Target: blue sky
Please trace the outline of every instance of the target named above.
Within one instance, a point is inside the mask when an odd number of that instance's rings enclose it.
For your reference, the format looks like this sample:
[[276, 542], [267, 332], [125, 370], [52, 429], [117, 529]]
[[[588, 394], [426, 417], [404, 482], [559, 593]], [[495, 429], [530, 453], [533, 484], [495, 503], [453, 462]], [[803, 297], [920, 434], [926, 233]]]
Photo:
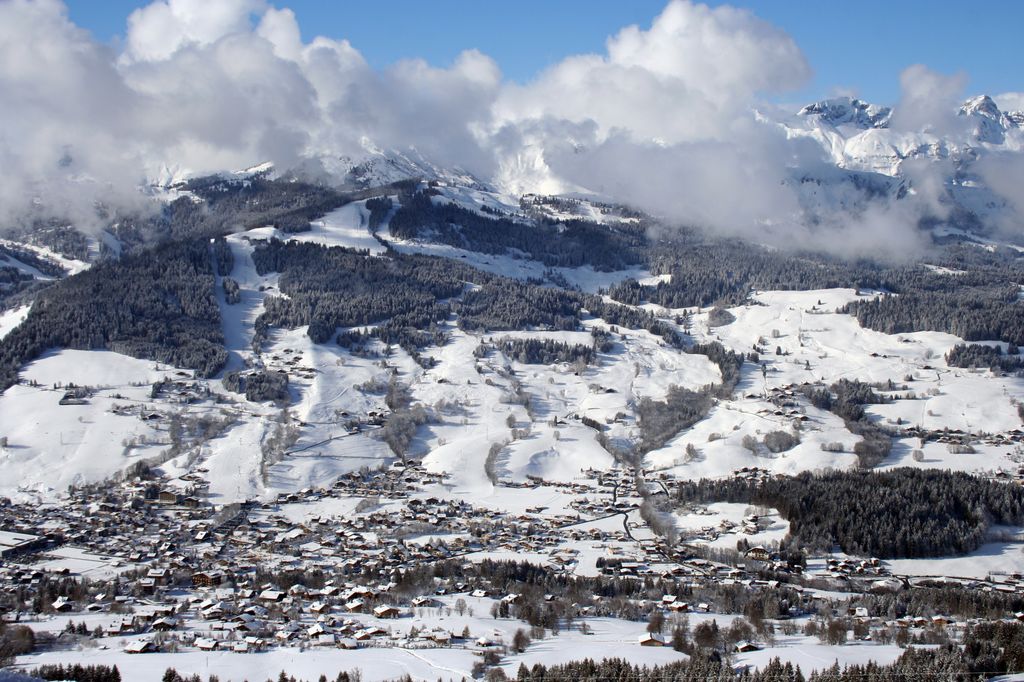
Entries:
[[[860, 0], [856, 3], [825, 2], [815, 3], [798, 0], [751, 0], [727, 3], [747, 8], [789, 33], [805, 53], [816, 75], [805, 89], [784, 98], [797, 103], [848, 90], [877, 103], [893, 104], [899, 95], [899, 71], [917, 62], [944, 73], [965, 72], [968, 76], [967, 94], [1024, 91], [1024, 80], [1013, 53], [1024, 24], [1024, 1], [996, 0], [981, 5], [951, 0]], [[570, 54], [603, 51], [605, 38], [629, 23], [647, 27], [665, 4], [660, 0], [522, 0], [511, 2], [456, 0], [398, 0], [370, 2], [315, 0], [285, 0], [272, 3], [294, 9], [306, 40], [318, 35], [348, 39], [372, 65], [382, 67], [404, 58], [421, 57], [434, 64], [447, 65], [463, 49], [476, 48], [496, 59], [506, 77], [521, 82], [529, 80], [540, 70]], [[71, 19], [103, 41], [117, 43], [123, 33], [127, 14], [146, 3], [138, 0], [67, 0]]]

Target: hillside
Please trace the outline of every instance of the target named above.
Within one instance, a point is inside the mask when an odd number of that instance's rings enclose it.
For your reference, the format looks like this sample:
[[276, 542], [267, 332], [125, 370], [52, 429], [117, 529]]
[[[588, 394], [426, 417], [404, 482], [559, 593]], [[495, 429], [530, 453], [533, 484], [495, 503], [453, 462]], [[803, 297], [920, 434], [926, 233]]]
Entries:
[[[8, 385], [0, 398], [0, 538], [16, 552], [2, 574], [19, 584], [28, 569], [45, 578], [0, 600], [0, 610], [34, 599], [27, 626], [44, 642], [70, 618], [76, 631], [18, 665], [109, 663], [143, 678], [168, 668], [222, 675], [263, 673], [267, 659], [307, 677], [338, 668], [381, 679], [409, 670], [423, 678], [604, 657], [607, 649], [637, 651], [647, 665], [725, 654], [763, 669], [774, 656], [813, 671], [832, 661], [887, 664], [899, 659], [900, 621], [880, 617], [815, 619], [818, 611], [886, 613], [893, 598], [906, 615], [964, 619], [1019, 611], [1017, 569], [1024, 504], [1024, 405], [1021, 250], [977, 234], [949, 243], [940, 237], [913, 258], [853, 260], [819, 252], [783, 250], [664, 223], [653, 215], [591, 195], [510, 197], [496, 188], [438, 168], [396, 166], [378, 178], [370, 167], [347, 187], [305, 182], [271, 169], [185, 180], [159, 213], [122, 218], [105, 231], [104, 246], [75, 261], [20, 238], [4, 248], [13, 276], [0, 323], [0, 352]], [[885, 111], [832, 104], [801, 115], [830, 118], [830, 125], [886, 130]], [[658, 621], [676, 643], [650, 651], [640, 644]], [[875, 639], [843, 647], [847, 627]], [[940, 638], [938, 631], [911, 623], [919, 638]], [[111, 600], [102, 587], [117, 582], [126, 593]]]

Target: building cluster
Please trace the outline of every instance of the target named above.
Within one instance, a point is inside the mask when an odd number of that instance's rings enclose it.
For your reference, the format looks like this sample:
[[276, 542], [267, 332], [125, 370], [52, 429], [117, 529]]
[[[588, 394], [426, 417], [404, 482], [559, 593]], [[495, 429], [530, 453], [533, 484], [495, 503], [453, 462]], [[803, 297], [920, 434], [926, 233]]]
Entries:
[[[729, 533], [752, 538], [765, 529], [765, 517], [750, 513], [738, 522], [724, 521], [673, 544], [646, 531], [632, 513], [641, 505], [640, 485], [648, 495], [667, 491], [672, 479], [657, 473], [589, 472], [572, 484], [528, 483], [569, 498], [562, 514], [541, 505], [515, 512], [478, 507], [444, 494], [447, 476], [429, 472], [417, 461], [373, 471], [345, 474], [331, 488], [307, 488], [264, 503], [251, 501], [214, 508], [192, 480], [136, 480], [71, 489], [59, 504], [31, 505], [0, 501], [0, 615], [9, 622], [43, 614], [66, 614], [71, 621], [96, 614], [101, 636], [123, 638], [122, 647], [131, 652], [228, 649], [244, 653], [279, 646], [360, 648], [374, 646], [427, 647], [454, 646], [487, 649], [468, 633], [429, 628], [396, 627], [400, 620], [430, 609], [450, 609], [456, 596], [500, 606], [514, 604], [520, 596], [504, 593], [477, 569], [480, 557], [541, 560], [555, 573], [574, 573], [586, 564], [586, 573], [630, 580], [667, 579], [684, 589], [714, 585], [773, 590], [789, 575], [798, 583], [800, 568], [787, 564], [775, 550], [754, 544], [728, 562], [701, 550], [698, 542]], [[893, 578], [878, 560], [833, 559], [809, 576], [869, 590], [911, 588], [906, 579]], [[692, 604], [668, 595], [654, 607], [669, 613], [712, 610], [710, 603]], [[973, 585], [980, 589], [1024, 591], [1024, 578], [1010, 576]], [[744, 479], [768, 476], [768, 471], [746, 468], [733, 474]], [[459, 579], [431, 569], [442, 564], [459, 566]]]
[[[606, 530], [588, 527], [581, 515], [551, 514], [543, 505], [519, 514], [483, 508], [426, 491], [443, 487], [446, 478], [411, 462], [379, 471], [345, 474], [330, 489], [307, 488], [264, 503], [252, 501], [215, 508], [206, 501], [193, 480], [140, 480], [72, 489], [58, 505], [0, 504], [0, 612], [8, 622], [45, 614], [67, 614], [70, 620], [90, 614], [104, 614], [103, 635], [124, 637], [127, 651], [175, 650], [179, 647], [249, 651], [275, 646], [480, 646], [456, 633], [432, 629], [411, 634], [391, 629], [387, 623], [424, 608], [439, 608], [437, 596], [461, 594], [502, 600], [516, 597], [500, 594], [482, 578], [471, 584], [435, 578], [427, 594], [412, 594], [404, 583], [410, 573], [444, 561], [463, 561], [470, 572], [475, 552], [514, 559], [523, 554], [547, 556], [551, 570], [573, 571], [579, 560], [578, 543], [595, 543], [611, 552], [630, 539], [625, 526]], [[639, 548], [634, 568], [623, 567], [623, 575], [651, 575], [653, 559], [666, 560]], [[596, 494], [595, 485], [568, 485], [562, 492]], [[353, 500], [360, 500], [352, 513], [316, 513], [321, 509], [350, 509]]]

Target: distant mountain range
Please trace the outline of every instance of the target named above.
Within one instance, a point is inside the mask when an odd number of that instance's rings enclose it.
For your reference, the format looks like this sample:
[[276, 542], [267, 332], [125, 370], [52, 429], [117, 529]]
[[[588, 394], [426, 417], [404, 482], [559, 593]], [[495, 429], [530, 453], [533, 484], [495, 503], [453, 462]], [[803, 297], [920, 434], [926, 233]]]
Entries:
[[[943, 124], [913, 131], [901, 123], [898, 110], [849, 97], [836, 97], [808, 104], [794, 113], [754, 113], [761, 124], [782, 133], [794, 150], [793, 159], [779, 159], [779, 164], [787, 164], [784, 183], [796, 194], [805, 219], [814, 224], [861, 213], [873, 205], [891, 207], [905, 200], [916, 205], [910, 215], [940, 236], [1012, 238], [1022, 220], [1003, 192], [994, 191], [989, 181], [999, 169], [993, 162], [999, 160], [1024, 165], [1024, 111], [1002, 111], [991, 97], [984, 95], [967, 99], [959, 108], [949, 111]], [[361, 191], [413, 178], [437, 182], [460, 191], [450, 192], [454, 201], [468, 192], [477, 196], [470, 204], [477, 204], [481, 194], [490, 196], [489, 202], [515, 208], [523, 195], [560, 196], [606, 203], [622, 203], [624, 198], [597, 192], [559, 176], [546, 163], [544, 143], [527, 144], [497, 160], [491, 177], [429, 159], [416, 148], [384, 149], [365, 139], [361, 153], [345, 155], [323, 154], [284, 172], [264, 164], [226, 175], [241, 179], [254, 174], [293, 175]], [[188, 174], [164, 168], [154, 184], [164, 188], [179, 186]]]
[[[865, 208], [872, 202], [897, 201], [927, 193], [932, 215], [925, 213], [922, 220], [945, 231], [988, 235], [997, 223], [1005, 226], [1011, 210], [1004, 197], [990, 188], [983, 171], [986, 161], [998, 157], [1017, 157], [1024, 149], [1024, 112], [1000, 110], [993, 98], [983, 95], [969, 99], [947, 117], [946, 125], [910, 132], [899, 126], [898, 111], [850, 97], [837, 97], [809, 104], [794, 114], [757, 115], [763, 125], [779, 127], [794, 146], [803, 151], [789, 170], [790, 182], [808, 215], [824, 217]], [[364, 156], [321, 157], [314, 166], [353, 187], [372, 187], [416, 177], [489, 192], [514, 202], [523, 194], [588, 196], [590, 191], [556, 175], [545, 163], [543, 146], [526, 147], [510, 157], [501, 159], [493, 177], [483, 179], [465, 170], [437, 164], [414, 149], [384, 151], [367, 142]], [[620, 197], [599, 195], [590, 198], [616, 202]]]

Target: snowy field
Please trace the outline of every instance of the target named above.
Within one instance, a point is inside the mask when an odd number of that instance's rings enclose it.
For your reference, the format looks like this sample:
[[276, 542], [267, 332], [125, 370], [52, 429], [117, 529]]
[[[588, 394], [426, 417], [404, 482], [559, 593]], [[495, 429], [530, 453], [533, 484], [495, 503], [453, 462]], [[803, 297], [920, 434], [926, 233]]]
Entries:
[[4, 338], [11, 331], [19, 325], [27, 316], [31, 306], [26, 305], [0, 312], [0, 339]]
[[347, 204], [317, 220], [311, 221], [311, 230], [297, 233], [284, 233], [272, 227], [266, 227], [249, 230], [243, 234], [253, 239], [266, 239], [275, 238], [280, 240], [301, 243], [319, 243], [328, 246], [339, 246], [356, 249], [366, 250], [377, 255], [385, 250], [383, 246], [369, 231], [369, 212], [365, 206], [365, 201]]
[[[68, 484], [104, 480], [142, 458], [158, 457], [168, 444], [168, 414], [217, 416], [230, 423], [224, 432], [159, 465], [174, 486], [188, 473], [206, 479], [211, 503], [275, 499], [279, 493], [330, 486], [345, 472], [390, 465], [396, 458], [371, 425], [349, 434], [344, 419], [387, 411], [384, 388], [393, 378], [434, 415], [415, 432], [408, 454], [445, 478], [410, 493], [566, 525], [566, 539], [531, 551], [502, 545], [465, 553], [465, 560], [526, 560], [582, 576], [597, 576], [601, 557], [642, 560], [637, 542], [626, 539], [626, 528], [640, 541], [653, 538], [636, 511], [578, 513], [579, 501], [611, 502], [606, 489], [594, 493], [595, 476], [620, 467], [581, 418], [594, 419], [608, 437], [623, 442], [638, 439], [637, 405], [642, 398], [662, 399], [673, 384], [695, 389], [722, 380], [718, 368], [705, 357], [673, 350], [645, 331], [622, 329], [590, 367], [523, 364], [495, 349], [476, 353], [481, 343], [524, 337], [589, 344], [591, 328], [607, 325], [589, 318], [580, 332], [466, 333], [450, 319], [446, 345], [424, 351], [436, 363], [426, 370], [402, 350], [371, 342], [366, 353], [309, 341], [305, 328], [272, 331], [257, 356], [251, 347], [252, 325], [277, 280], [256, 275], [246, 234], [230, 239], [243, 301], [231, 307], [221, 300], [233, 368], [254, 364], [289, 372], [290, 404], [252, 403], [225, 390], [219, 378], [199, 383], [218, 398], [189, 403], [150, 394], [154, 381], [193, 382], [189, 373], [108, 352], [55, 350], [24, 368], [21, 383], [0, 396], [0, 433], [9, 437], [0, 455], [0, 494], [54, 500]], [[876, 420], [1000, 433], [1020, 427], [1014, 401], [1024, 399], [1021, 380], [947, 367], [942, 357], [959, 339], [935, 333], [888, 335], [862, 329], [853, 318], [832, 311], [857, 295], [848, 289], [811, 292], [761, 292], [751, 304], [731, 309], [736, 321], [724, 327], [707, 328], [705, 310], [693, 316], [695, 339], [717, 339], [737, 352], [764, 345], [767, 375], [748, 362], [734, 395], [715, 404], [706, 418], [645, 456], [648, 480], [729, 476], [743, 466], [783, 473], [854, 467], [856, 438], [837, 417], [802, 402], [782, 411], [766, 398], [771, 389], [842, 378], [894, 383], [893, 402], [869, 408]], [[307, 679], [359, 668], [367, 681], [410, 675], [415, 679], [462, 679], [479, 659], [474, 646], [424, 650], [401, 643], [413, 628], [438, 627], [508, 642], [524, 622], [490, 617], [491, 600], [468, 600], [472, 611], [462, 615], [430, 607], [385, 624], [394, 639], [390, 648], [300, 650], [287, 647], [245, 656], [227, 652], [129, 655], [122, 652], [129, 637], [100, 639], [101, 648], [46, 653], [18, 659], [26, 668], [48, 662], [117, 663], [126, 679], [158, 679], [166, 667], [231, 680], [275, 678], [280, 669]], [[574, 629], [533, 641], [524, 653], [504, 656], [501, 667], [513, 675], [518, 666], [614, 655], [655, 664], [679, 659], [671, 648], [639, 648], [645, 623], [591, 617], [587, 633]], [[776, 512], [731, 503], [679, 511], [672, 520], [684, 540], [732, 550], [742, 538], [750, 546], [775, 546], [790, 530]], [[902, 650], [863, 642], [832, 648], [804, 636], [779, 636], [772, 647], [735, 656], [737, 663], [758, 666], [777, 656], [808, 671], [845, 663], [895, 660]], [[1019, 543], [992, 543], [965, 557], [885, 562], [894, 575], [977, 577], [1018, 571], [1022, 555]], [[933, 442], [915, 459], [916, 440], [900, 439], [883, 467], [912, 466], [987, 472], [1016, 465], [1012, 447], [978, 444], [973, 455], [955, 455]], [[273, 513], [292, 523], [358, 517], [363, 497], [343, 495], [283, 504]], [[46, 567], [101, 579], [134, 567], [69, 546], [43, 558]], [[262, 471], [261, 448], [285, 418], [298, 426], [297, 438], [281, 461]], [[774, 455], [761, 446], [751, 451], [743, 437], [799, 429], [800, 445]], [[405, 539], [411, 545], [468, 541], [468, 534], [425, 531]], [[92, 388], [83, 404], [58, 405], [69, 383]], [[401, 514], [405, 500], [382, 500], [373, 512]], [[497, 446], [496, 483], [485, 468], [488, 451]], [[690, 614], [690, 627], [711, 617], [726, 625], [731, 616]], [[59, 630], [67, 620], [59, 617], [32, 626]], [[596, 543], [585, 532], [602, 530], [612, 538]], [[80, 615], [92, 626], [110, 616]], [[826, 452], [821, 445], [841, 443], [842, 452]], [[667, 320], [684, 311], [661, 311]]]
[[[773, 455], [762, 448], [755, 454], [741, 446], [745, 435], [760, 439], [769, 431], [794, 429], [793, 413], [779, 409], [764, 399], [771, 391], [819, 381], [827, 385], [844, 378], [870, 382], [893, 382], [896, 390], [882, 392], [894, 400], [888, 404], [866, 406], [869, 414], [884, 422], [931, 429], [954, 428], [970, 433], [1005, 433], [1022, 427], [1015, 403], [1024, 400], [1024, 378], [994, 376], [987, 371], [950, 368], [943, 356], [962, 339], [935, 331], [890, 335], [862, 328], [853, 316], [834, 313], [835, 309], [859, 297], [854, 290], [838, 289], [800, 292], [758, 292], [750, 304], [729, 309], [736, 321], [722, 327], [707, 327], [707, 310], [693, 317], [694, 334], [701, 340], [718, 340], [735, 351], [747, 351], [757, 344], [768, 351], [759, 356], [768, 369], [765, 376], [748, 362], [733, 400], [720, 402], [706, 419], [647, 457], [647, 464], [685, 478], [716, 477], [748, 465], [788, 474], [833, 468], [849, 468], [857, 462], [851, 451], [858, 438], [849, 432], [839, 418], [803, 403], [799, 412], [808, 418], [800, 424], [801, 443], [790, 451]], [[1015, 469], [1022, 454], [1011, 447], [976, 446], [977, 454], [950, 454], [944, 444], [927, 443], [922, 462], [912, 460], [912, 451], [920, 447], [916, 439], [896, 439], [891, 457], [881, 467], [911, 466], [980, 472]], [[685, 445], [693, 444], [701, 454], [696, 461], [684, 462]], [[821, 450], [822, 443], [841, 443], [844, 451], [832, 453]], [[667, 317], [684, 311], [662, 310]]]
[[[17, 250], [27, 250], [37, 257], [50, 262], [59, 266], [69, 275], [77, 274], [91, 267], [90, 263], [66, 257], [48, 248], [38, 245], [12, 241], [0, 238], [0, 245], [13, 248]], [[31, 266], [12, 258], [4, 263], [33, 276], [38, 279], [47, 280], [53, 279], [53, 277], [45, 274]], [[97, 253], [99, 248], [96, 238], [89, 238], [89, 250]]]
[[[676, 514], [675, 521], [677, 529], [683, 539], [689, 542], [703, 543], [713, 547], [734, 550], [739, 539], [745, 539], [750, 547], [761, 546], [767, 547], [780, 542], [789, 533], [789, 523], [780, 517], [775, 509], [762, 510], [744, 504], [726, 503], [714, 503], [685, 514]], [[744, 519], [758, 513], [761, 523], [757, 528], [757, 532], [744, 532], [742, 528]], [[705, 540], [693, 539], [695, 535], [699, 536], [708, 529], [720, 533], [717, 538]]]
[[[21, 375], [25, 383], [11, 387], [0, 396], [0, 434], [7, 436], [7, 446], [0, 449], [0, 495], [12, 496], [21, 490], [48, 496], [61, 491], [70, 484], [100, 481], [117, 473], [139, 458], [156, 454], [156, 447], [151, 445], [129, 448], [122, 443], [132, 440], [156, 443], [163, 439], [156, 428], [136, 414], [114, 412], [115, 405], [142, 408], [147, 402], [151, 384], [173, 374], [170, 368], [159, 368], [151, 361], [139, 360], [111, 352], [64, 350], [48, 352], [24, 368]], [[96, 388], [96, 392], [82, 404], [60, 405], [67, 384]]]
[[889, 560], [885, 563], [894, 574], [916, 576], [960, 577], [966, 578], [985, 579], [994, 575], [1019, 573], [1024, 562], [1024, 542], [991, 542], [983, 545], [975, 551], [963, 556], [946, 558]]
[[[284, 647], [242, 656], [228, 651], [128, 654], [121, 649], [136, 637], [128, 636], [100, 638], [94, 647], [18, 657], [18, 666], [28, 669], [53, 662], [117, 665], [123, 678], [145, 682], [159, 680], [166, 668], [172, 667], [182, 674], [216, 675], [225, 682], [274, 680], [282, 669], [300, 679], [313, 680], [325, 673], [329, 680], [342, 671], [359, 671], [366, 682], [410, 676], [415, 680], [458, 680], [471, 677], [471, 669], [484, 647], [475, 640], [482, 639], [499, 646], [510, 644], [517, 629], [530, 630], [522, 621], [492, 618], [488, 613], [494, 600], [462, 596], [468, 611], [459, 616], [454, 609], [455, 596], [441, 599], [442, 607], [418, 608], [411, 616], [383, 622], [370, 616], [356, 616], [361, 623], [386, 626], [397, 646], [344, 650], [320, 647], [306, 650]], [[646, 633], [646, 623], [608, 618], [588, 618], [576, 621], [572, 629], [531, 641], [523, 653], [508, 651], [499, 666], [512, 678], [521, 665], [553, 665], [583, 659], [622, 658], [655, 666], [687, 658], [669, 647], [640, 647], [639, 638]], [[761, 667], [776, 657], [800, 666], [805, 674], [838, 664], [893, 662], [904, 651], [896, 646], [856, 642], [842, 646], [825, 646], [814, 637], [777, 635], [774, 644], [757, 651], [735, 654], [735, 664]], [[401, 642], [413, 628], [424, 632], [436, 629], [459, 633], [469, 630], [471, 640], [449, 648], [402, 647]], [[688, 614], [690, 628], [713, 620], [726, 629], [735, 617], [718, 614]], [[59, 616], [50, 621], [28, 622], [33, 629], [57, 632], [67, 621]], [[102, 625], [112, 617], [84, 616], [80, 619], [90, 627]], [[666, 618], [669, 629], [674, 616]]]

